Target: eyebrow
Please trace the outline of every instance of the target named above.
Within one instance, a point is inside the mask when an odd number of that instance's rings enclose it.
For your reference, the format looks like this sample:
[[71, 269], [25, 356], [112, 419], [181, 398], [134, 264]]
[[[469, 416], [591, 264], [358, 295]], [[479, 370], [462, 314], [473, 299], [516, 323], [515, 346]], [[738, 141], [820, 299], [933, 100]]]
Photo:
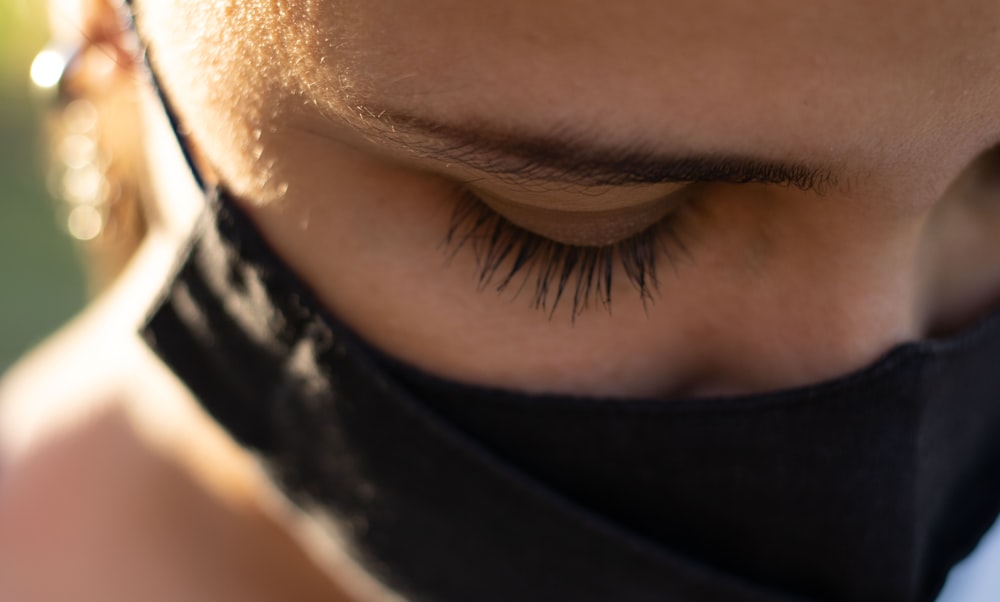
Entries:
[[652, 149], [648, 145], [616, 146], [598, 142], [596, 137], [565, 131], [539, 134], [511, 131], [488, 125], [459, 125], [437, 122], [402, 112], [359, 106], [359, 113], [364, 129], [377, 136], [432, 160], [461, 164], [485, 174], [513, 180], [583, 186], [622, 186], [667, 183], [779, 184], [823, 194], [837, 180], [830, 168], [795, 162], [788, 162], [740, 154], [709, 154], [671, 155]]

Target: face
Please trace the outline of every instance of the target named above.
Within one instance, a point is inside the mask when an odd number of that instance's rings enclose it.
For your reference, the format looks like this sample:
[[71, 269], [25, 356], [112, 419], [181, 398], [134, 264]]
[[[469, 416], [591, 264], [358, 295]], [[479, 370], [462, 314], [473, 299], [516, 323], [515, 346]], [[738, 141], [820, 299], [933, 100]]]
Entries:
[[228, 2], [140, 2], [140, 29], [161, 78], [207, 166], [236, 195], [281, 256], [308, 282], [331, 310], [378, 347], [418, 366], [459, 380], [533, 391], [664, 397], [748, 392], [804, 384], [859, 368], [900, 342], [964, 323], [1000, 294], [1000, 220], [987, 152], [1000, 135], [999, 4], [966, 0], [946, 11], [936, 2], [821, 1], [804, 4], [688, 0], [425, 2], [307, 0]]

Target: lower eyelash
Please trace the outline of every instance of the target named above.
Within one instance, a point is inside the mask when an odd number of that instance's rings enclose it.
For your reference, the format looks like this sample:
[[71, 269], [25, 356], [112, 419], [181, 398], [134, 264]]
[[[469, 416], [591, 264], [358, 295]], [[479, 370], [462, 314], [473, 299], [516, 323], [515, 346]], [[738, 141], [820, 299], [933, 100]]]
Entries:
[[520, 277], [514, 296], [518, 297], [532, 279], [535, 290], [531, 299], [531, 307], [548, 312], [550, 320], [562, 298], [572, 298], [571, 321], [589, 307], [601, 307], [610, 313], [612, 287], [616, 266], [621, 265], [623, 273], [638, 293], [645, 309], [654, 301], [659, 289], [656, 261], [663, 256], [674, 266], [679, 258], [688, 256], [687, 249], [678, 232], [677, 225], [680, 210], [674, 211], [656, 224], [634, 235], [610, 245], [600, 246], [586, 246], [561, 243], [529, 231], [511, 222], [484, 203], [473, 192], [463, 191], [454, 211], [443, 245], [450, 259], [463, 248], [470, 247], [475, 254], [479, 270], [478, 285], [481, 290], [493, 284], [498, 294], [506, 291]]

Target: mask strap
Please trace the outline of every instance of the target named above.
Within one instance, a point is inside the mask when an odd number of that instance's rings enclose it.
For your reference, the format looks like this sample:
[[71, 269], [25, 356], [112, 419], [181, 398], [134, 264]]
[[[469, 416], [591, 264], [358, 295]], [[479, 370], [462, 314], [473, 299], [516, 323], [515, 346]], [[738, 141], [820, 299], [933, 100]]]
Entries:
[[134, 35], [141, 53], [147, 75], [159, 100], [185, 160], [196, 183], [201, 190], [207, 193], [208, 189], [205, 179], [197, 166], [192, 149], [189, 132], [181, 123], [172, 105], [164, 92], [156, 73], [151, 64], [149, 56], [149, 48], [142, 40], [138, 33], [133, 5], [133, 0], [123, 0], [122, 5], [128, 25]]

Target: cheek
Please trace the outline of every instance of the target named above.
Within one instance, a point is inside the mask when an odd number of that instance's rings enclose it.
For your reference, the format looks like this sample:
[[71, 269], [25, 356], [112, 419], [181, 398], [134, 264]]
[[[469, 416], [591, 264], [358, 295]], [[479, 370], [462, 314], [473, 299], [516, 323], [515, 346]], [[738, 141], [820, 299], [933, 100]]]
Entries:
[[[438, 177], [389, 166], [332, 140], [294, 130], [265, 139], [269, 154], [274, 155], [273, 172], [285, 193], [280, 202], [260, 204], [254, 196], [249, 199], [255, 219], [267, 235], [319, 291], [334, 312], [346, 318], [363, 314], [362, 322], [375, 321], [366, 314], [378, 315], [380, 320], [411, 319], [421, 306], [439, 306], [455, 300], [440, 298], [439, 290], [465, 290], [456, 284], [472, 282], [473, 266], [464, 256], [449, 263], [443, 245], [456, 198], [454, 185]], [[398, 301], [402, 296], [413, 311], [401, 316]]]

